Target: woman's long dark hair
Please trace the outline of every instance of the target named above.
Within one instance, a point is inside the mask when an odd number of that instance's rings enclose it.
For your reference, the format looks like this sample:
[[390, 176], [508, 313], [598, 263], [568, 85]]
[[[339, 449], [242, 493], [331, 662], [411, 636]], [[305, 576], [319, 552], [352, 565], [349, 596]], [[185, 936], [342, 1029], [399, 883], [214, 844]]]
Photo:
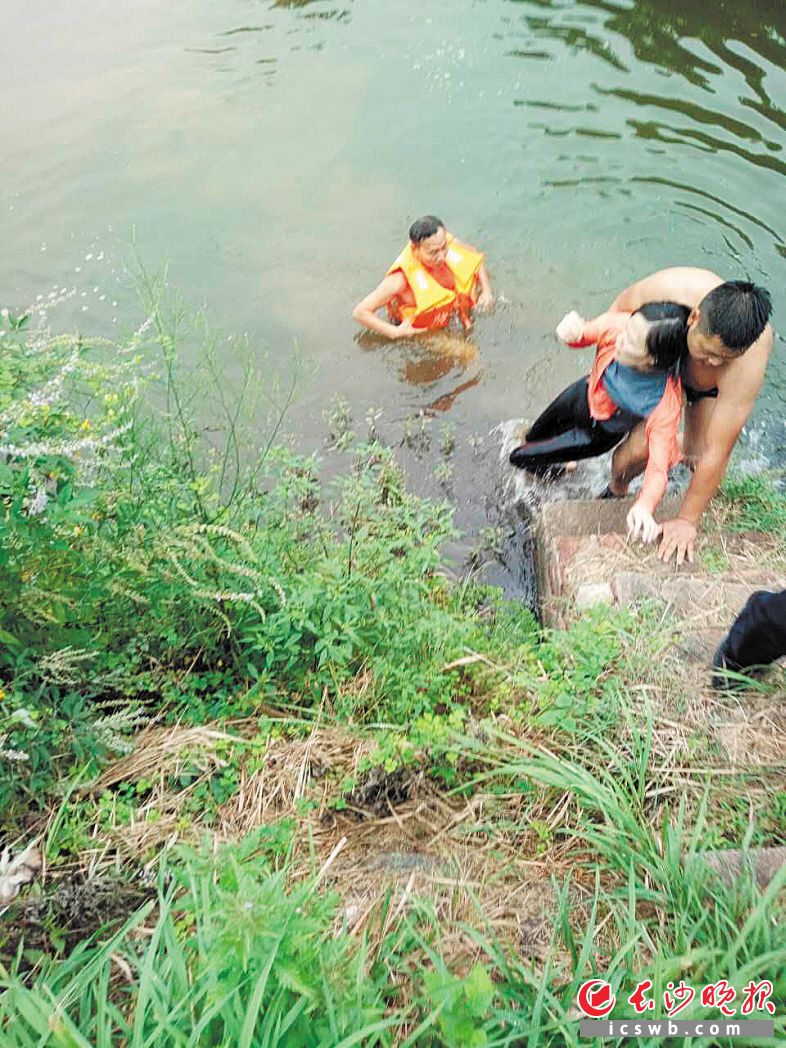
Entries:
[[690, 308], [671, 302], [647, 303], [637, 311], [651, 324], [646, 337], [646, 347], [657, 369], [666, 371], [675, 377], [679, 375], [683, 363], [688, 354], [687, 337], [687, 322], [691, 312]]

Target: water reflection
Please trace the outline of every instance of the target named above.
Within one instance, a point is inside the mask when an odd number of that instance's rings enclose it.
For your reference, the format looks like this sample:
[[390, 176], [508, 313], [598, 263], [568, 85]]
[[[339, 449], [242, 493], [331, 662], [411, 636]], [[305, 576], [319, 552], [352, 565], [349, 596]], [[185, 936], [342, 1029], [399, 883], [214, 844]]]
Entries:
[[[479, 347], [472, 338], [461, 332], [435, 332], [404, 343], [393, 343], [371, 332], [364, 331], [357, 334], [355, 340], [359, 347], [368, 352], [381, 351], [395, 369], [400, 379], [408, 385], [430, 391], [451, 376], [462, 379], [418, 409], [427, 414], [448, 411], [463, 393], [479, 384], [483, 375]], [[468, 371], [472, 372], [469, 378], [464, 377]]]
[[786, 9], [781, 0], [750, 0], [746, 4], [735, 0], [717, 0], [712, 5], [674, 0], [638, 0], [630, 6], [621, 6], [601, 0], [581, 0], [586, 6], [609, 14], [605, 27], [627, 38], [632, 44], [636, 58], [643, 62], [663, 66], [680, 75], [695, 77], [700, 69], [713, 74], [721, 71], [718, 67], [697, 56], [688, 47], [686, 41], [697, 40], [728, 62], [728, 41], [739, 41], [778, 65], [783, 59], [784, 33], [786, 29]]
[[404, 365], [403, 376], [408, 383], [418, 385], [434, 383], [455, 368], [464, 371], [480, 357], [477, 345], [472, 340], [440, 333], [427, 336], [427, 341], [415, 350], [408, 347], [408, 357]]
[[[215, 56], [234, 54], [225, 64], [216, 67], [218, 72], [238, 74], [243, 78], [253, 82], [260, 78], [263, 84], [272, 88], [282, 53], [302, 51], [306, 47], [300, 36], [304, 34], [311, 36], [319, 32], [323, 23], [347, 23], [352, 14], [349, 8], [331, 6], [330, 0], [273, 0], [267, 10], [276, 20], [268, 22], [235, 24], [216, 32], [217, 43], [184, 47], [185, 52]], [[326, 45], [323, 39], [308, 44], [308, 50], [319, 51]], [[255, 68], [254, 77], [249, 76], [248, 62]], [[263, 43], [264, 53], [259, 57], [258, 43]], [[221, 43], [231, 37], [231, 42]]]
[[602, 96], [612, 96], [635, 105], [645, 107], [658, 107], [706, 125], [720, 127], [732, 135], [766, 147], [775, 151], [780, 151], [782, 147], [779, 143], [765, 137], [755, 128], [739, 119], [717, 110], [698, 105], [686, 99], [660, 96], [628, 89], [616, 88], [606, 89], [595, 84], [594, 90]]
[[[460, 370], [464, 372], [470, 363], [477, 362], [478, 355], [476, 350], [473, 356], [464, 362], [458, 362], [449, 356], [438, 354], [426, 354], [405, 360], [400, 376], [410, 385], [421, 386], [434, 386], [440, 380], [453, 372], [458, 363]], [[483, 372], [479, 368], [471, 377], [460, 382], [424, 405], [421, 411], [426, 414], [444, 413], [449, 410], [463, 393], [480, 384]]]
[[[303, 13], [304, 18], [314, 18], [324, 20], [338, 20], [342, 21], [350, 18], [351, 14], [350, 9], [342, 9], [335, 8], [326, 10], [313, 10]], [[316, 4], [325, 2], [323, 0], [274, 0], [270, 9], [280, 8], [298, 11]]]
[[740, 145], [735, 141], [729, 141], [695, 128], [677, 128], [671, 125], [652, 120], [648, 121], [629, 119], [628, 124], [638, 136], [648, 141], [655, 141], [667, 144], [686, 144], [698, 150], [711, 154], [722, 152], [731, 153], [757, 167], [771, 170], [781, 175], [786, 175], [786, 162], [771, 156], [758, 154]]
[[717, 205], [738, 215], [769, 234], [776, 239], [780, 241], [780, 234], [772, 227], [749, 211], [736, 206], [731, 203], [708, 191], [689, 184], [655, 176], [645, 177], [634, 177], [631, 181], [640, 183], [664, 186], [673, 190], [697, 195]]
[[[786, 7], [781, 0], [755, 0], [742, 4], [735, 0], [721, 0], [711, 5], [673, 0], [639, 0], [626, 7], [600, 0], [583, 0], [582, 5], [608, 15], [603, 28], [627, 38], [638, 61], [666, 69], [705, 89], [710, 89], [710, 78], [721, 74], [723, 67], [696, 53], [693, 42], [698, 41], [725, 63], [740, 70], [765, 104], [770, 102], [761, 86], [762, 70], [730, 48], [728, 42], [739, 42], [778, 67], [783, 64], [786, 27]], [[598, 38], [571, 38], [567, 30], [561, 27], [556, 35], [578, 46], [593, 46], [595, 53], [608, 58]], [[538, 34], [547, 30], [549, 22], [538, 15], [527, 20]], [[564, 13], [564, 8], [554, 4], [555, 10]], [[551, 7], [549, 0], [543, 0], [542, 6]]]
[[351, 16], [351, 12], [347, 9], [341, 9], [335, 8], [324, 11], [313, 11], [305, 13], [302, 17], [306, 19], [325, 21], [334, 21], [341, 22], [348, 21]]
[[[526, 22], [529, 29], [537, 39], [560, 40], [571, 49], [585, 51], [614, 68], [624, 72], [628, 71], [626, 66], [616, 54], [608, 40], [601, 36], [592, 33], [582, 26], [565, 25], [559, 20], [567, 14], [563, 7], [555, 7], [556, 17], [549, 17], [538, 14], [526, 14]], [[532, 0], [527, 0], [528, 5], [532, 6]], [[512, 0], [515, 4], [522, 0]], [[522, 52], [511, 52], [516, 55]]]
[[[710, 93], [715, 93], [713, 81], [729, 67], [740, 73], [755, 97], [740, 100], [743, 105], [782, 128], [786, 127], [786, 113], [771, 98], [764, 85], [767, 73], [762, 61], [781, 71], [786, 60], [786, 4], [781, 0], [754, 0], [748, 4], [734, 0], [721, 0], [711, 5], [674, 0], [638, 0], [630, 5], [622, 6], [603, 0], [583, 0], [578, 6], [568, 8], [551, 0], [511, 0], [512, 4], [536, 8], [532, 13], [525, 13], [524, 19], [533, 37], [560, 40], [573, 50], [585, 50], [617, 70], [630, 71], [609, 40], [608, 33], [614, 33], [628, 41], [637, 60], [673, 74]], [[605, 15], [600, 34], [569, 24], [581, 9]], [[721, 61], [714, 62], [703, 50]]]
[[[630, 182], [678, 190], [668, 209], [702, 225], [712, 224], [735, 264], [749, 272], [758, 247], [755, 226], [768, 232], [778, 253], [784, 254], [783, 238], [766, 217], [773, 210], [781, 176], [786, 175], [786, 113], [781, 105], [786, 57], [786, 4], [781, 0], [755, 0], [747, 4], [724, 0], [710, 6], [695, 0], [641, 0], [624, 4], [606, 0], [584, 0], [571, 6], [557, 0], [510, 0], [509, 9], [520, 12], [520, 17], [509, 22], [509, 37], [528, 36], [531, 41], [553, 40], [560, 46], [555, 58], [563, 63], [584, 52], [594, 59], [575, 87], [586, 95], [578, 100], [570, 82], [552, 96], [514, 97], [513, 106], [533, 115], [528, 127], [548, 138], [590, 138], [598, 141], [596, 158], [558, 156], [557, 163], [573, 161], [574, 170], [565, 177], [553, 169], [541, 183], [551, 189], [586, 188], [599, 198], [623, 194]], [[664, 177], [663, 166], [670, 159], [676, 165], [681, 154], [683, 178]], [[618, 139], [624, 145], [603, 149], [602, 138]], [[592, 170], [599, 162], [618, 170], [612, 172]], [[637, 162], [651, 168], [652, 175], [634, 170]], [[755, 172], [757, 189], [750, 191]]]
[[407, 349], [408, 354], [400, 375], [409, 385], [432, 386], [456, 370], [463, 374], [473, 366], [477, 369], [469, 379], [465, 379], [424, 406], [423, 411], [430, 414], [448, 411], [463, 393], [479, 384], [482, 377], [479, 361], [480, 356], [477, 344], [470, 338], [463, 335], [440, 331], [429, 336], [425, 342], [415, 347], [410, 345]]
[[478, 385], [482, 377], [482, 371], [479, 371], [475, 376], [459, 384], [448, 392], [439, 396], [429, 404], [424, 407], [424, 414], [444, 413], [452, 407], [461, 394]]
[[232, 36], [240, 34], [247, 34], [263, 32], [273, 29], [273, 23], [259, 26], [242, 26], [225, 31], [218, 34], [220, 36]]

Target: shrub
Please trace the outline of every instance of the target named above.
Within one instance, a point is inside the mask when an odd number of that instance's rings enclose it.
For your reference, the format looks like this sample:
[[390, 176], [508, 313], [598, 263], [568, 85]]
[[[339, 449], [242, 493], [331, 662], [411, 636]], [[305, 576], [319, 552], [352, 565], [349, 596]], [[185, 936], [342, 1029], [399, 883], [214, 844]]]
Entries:
[[[274, 397], [243, 364], [244, 347], [217, 339], [201, 322], [187, 325], [183, 312], [148, 284], [149, 319], [121, 344], [51, 334], [44, 323], [18, 326], [6, 341], [8, 375], [1, 396], [0, 519], [0, 683], [9, 696], [0, 741], [6, 756], [0, 771], [0, 805], [21, 797], [40, 804], [57, 755], [92, 765], [124, 746], [123, 732], [165, 706], [196, 720], [251, 712], [261, 701], [305, 705], [327, 702], [342, 717], [360, 720], [380, 718], [402, 723], [451, 699], [454, 674], [443, 667], [462, 652], [476, 627], [463, 596], [439, 575], [440, 547], [453, 532], [449, 508], [410, 495], [391, 453], [376, 443], [350, 449], [348, 471], [327, 487], [320, 482], [317, 460], [301, 458], [274, 444], [291, 394]], [[181, 372], [178, 345], [198, 340], [202, 354], [195, 385]], [[220, 364], [229, 352], [243, 376], [231, 396]], [[253, 443], [240, 427], [244, 411], [265, 427]], [[251, 388], [266, 389], [268, 409], [252, 410]], [[209, 438], [199, 420], [213, 410]]]

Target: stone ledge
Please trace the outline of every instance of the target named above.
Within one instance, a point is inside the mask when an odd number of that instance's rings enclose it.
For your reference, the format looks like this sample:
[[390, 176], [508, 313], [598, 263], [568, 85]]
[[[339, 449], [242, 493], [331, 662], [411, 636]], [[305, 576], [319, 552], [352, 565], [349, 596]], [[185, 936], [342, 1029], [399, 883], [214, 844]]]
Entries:
[[[722, 536], [723, 552], [729, 567], [723, 572], [710, 571], [700, 561], [677, 568], [658, 560], [653, 547], [627, 543], [625, 519], [632, 500], [561, 501], [543, 505], [535, 523], [535, 548], [541, 615], [546, 624], [564, 629], [580, 612], [597, 605], [629, 607], [646, 600], [657, 600], [669, 607], [681, 625], [687, 650], [694, 646], [703, 658], [719, 630], [726, 630], [751, 593], [761, 589], [786, 588], [786, 574], [765, 567], [774, 542], [770, 536], [753, 532]], [[668, 517], [676, 511], [678, 499], [664, 500], [659, 517]]]

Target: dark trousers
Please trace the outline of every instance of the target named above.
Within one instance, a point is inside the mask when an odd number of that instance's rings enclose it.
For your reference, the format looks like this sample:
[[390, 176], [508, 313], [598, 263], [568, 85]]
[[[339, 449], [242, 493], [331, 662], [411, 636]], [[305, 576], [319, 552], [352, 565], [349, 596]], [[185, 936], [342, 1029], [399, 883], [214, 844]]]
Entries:
[[768, 664], [786, 655], [786, 590], [779, 592], [759, 591], [751, 595], [732, 626], [723, 646], [727, 665], [733, 669], [741, 669]]
[[556, 464], [598, 456], [614, 448], [627, 433], [641, 420], [639, 416], [619, 408], [609, 420], [596, 421], [590, 414], [588, 402], [588, 377], [585, 376], [562, 391], [537, 419], [526, 434], [525, 442], [510, 453], [510, 461], [513, 465], [534, 472]]

